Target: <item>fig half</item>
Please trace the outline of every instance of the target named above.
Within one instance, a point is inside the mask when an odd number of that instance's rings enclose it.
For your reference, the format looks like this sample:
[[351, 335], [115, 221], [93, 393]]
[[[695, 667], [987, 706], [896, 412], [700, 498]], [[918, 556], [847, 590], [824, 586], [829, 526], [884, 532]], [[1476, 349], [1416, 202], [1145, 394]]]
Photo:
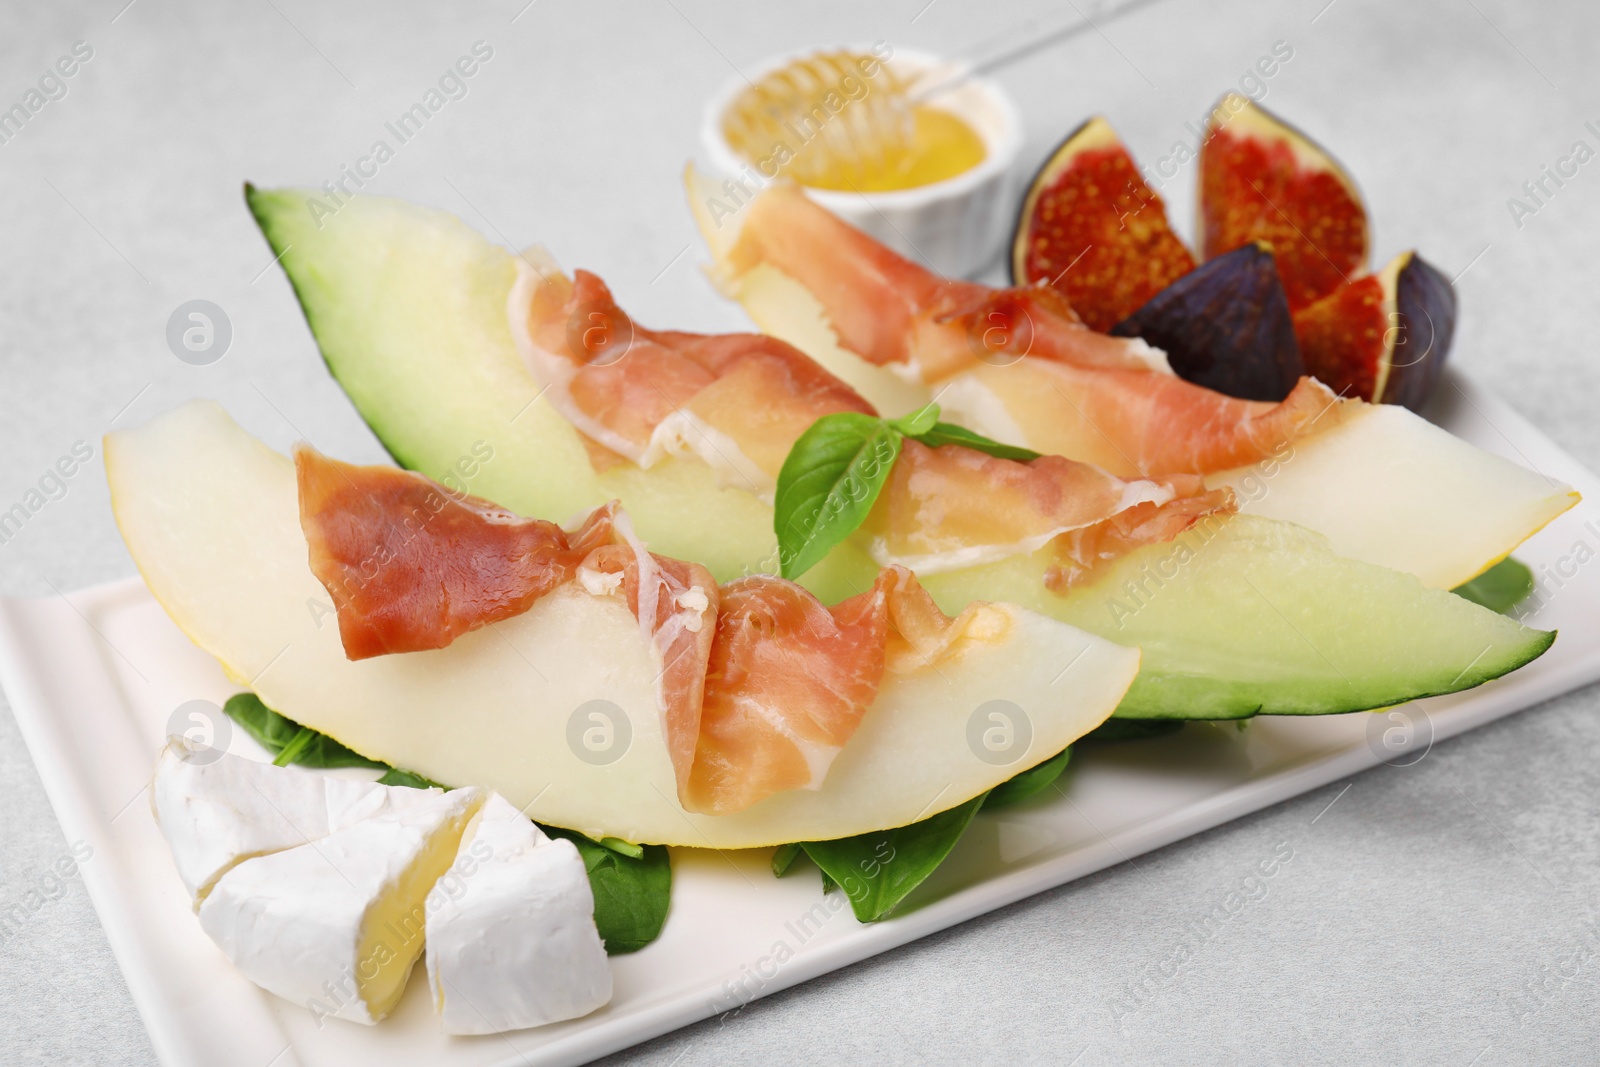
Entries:
[[1215, 106], [1207, 123], [1207, 136], [1200, 153], [1199, 243], [1203, 258], [1208, 260], [1256, 240], [1272, 244], [1291, 310], [1299, 311], [1366, 269], [1369, 239], [1367, 214], [1355, 183], [1339, 164], [1311, 139], [1239, 94], [1230, 93]]
[[1421, 409], [1436, 384], [1452, 344], [1457, 308], [1456, 295], [1449, 280], [1412, 250], [1395, 257], [1380, 271], [1350, 281], [1294, 315], [1294, 327], [1307, 371], [1345, 396]]
[[1139, 337], [1166, 352], [1173, 371], [1186, 380], [1240, 398], [1277, 402], [1287, 396], [1304, 372], [1291, 314], [1271, 246], [1255, 241], [1213, 259], [1175, 281], [1110, 332], [1117, 336]]
[[1146, 184], [1132, 158], [1108, 122], [1098, 115], [1084, 123], [1057, 147], [1031, 181], [1012, 240], [1011, 279], [1015, 286], [1043, 282], [1063, 293], [1086, 325], [1103, 332], [1132, 314], [1156, 294], [1195, 266], [1194, 256], [1170, 228], [1161, 198]]

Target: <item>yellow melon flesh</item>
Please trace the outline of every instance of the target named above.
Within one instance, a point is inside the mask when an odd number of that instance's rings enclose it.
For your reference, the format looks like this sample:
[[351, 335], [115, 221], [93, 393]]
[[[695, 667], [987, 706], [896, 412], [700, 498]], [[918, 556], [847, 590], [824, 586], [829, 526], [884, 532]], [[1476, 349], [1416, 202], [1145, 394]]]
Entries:
[[[1109, 716], [1138, 673], [1139, 653], [1013, 605], [995, 606], [994, 636], [927, 670], [887, 677], [876, 702], [817, 790], [780, 793], [735, 816], [696, 816], [680, 808], [654, 695], [655, 663], [622, 599], [569, 591], [544, 598], [525, 614], [468, 634], [446, 649], [353, 662], [345, 659], [326, 593], [310, 571], [291, 462], [244, 432], [217, 405], [197, 400], [142, 428], [108, 435], [105, 457], [117, 521], [148, 586], [180, 629], [238, 678], [249, 678], [265, 704], [370, 756], [453, 785], [480, 785], [500, 792], [538, 821], [632, 841], [728, 849], [840, 837], [905, 824], [960, 803], [1056, 753]], [[973, 715], [994, 700], [1009, 701], [1027, 716], [1033, 736], [1025, 754], [1002, 767], [979, 757], [968, 738]], [[632, 736], [624, 754], [610, 763], [581, 758], [569, 727], [577, 714], [580, 737], [595, 709], [626, 718]]]

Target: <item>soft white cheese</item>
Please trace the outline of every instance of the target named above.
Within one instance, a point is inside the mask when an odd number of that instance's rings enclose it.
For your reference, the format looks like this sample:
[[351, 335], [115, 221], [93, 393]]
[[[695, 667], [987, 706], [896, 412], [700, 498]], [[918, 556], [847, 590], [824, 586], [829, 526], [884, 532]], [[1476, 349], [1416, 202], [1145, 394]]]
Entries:
[[219, 879], [199, 909], [201, 925], [226, 956], [249, 979], [270, 992], [310, 1010], [320, 1019], [331, 1016], [371, 1025], [389, 1013], [399, 999], [413, 964], [422, 953], [428, 895], [456, 857], [462, 834], [483, 799], [483, 790], [471, 788], [425, 795], [414, 805], [368, 818], [298, 847], [243, 861]]
[[445, 1034], [485, 1034], [537, 1026], [588, 1014], [611, 1000], [612, 982], [607, 958], [593, 919], [593, 897], [584, 864], [571, 841], [550, 838], [497, 793], [489, 798], [465, 839], [453, 869], [436, 888], [437, 908], [430, 906], [426, 926], [426, 960], [431, 991]]
[[151, 789], [151, 806], [159, 826], [169, 844], [177, 870], [197, 909], [218, 878], [243, 860], [292, 848], [321, 838], [364, 819], [416, 805], [438, 790], [426, 791], [337, 778], [292, 767], [281, 767], [199, 747], [181, 737], [171, 737], [159, 760]]

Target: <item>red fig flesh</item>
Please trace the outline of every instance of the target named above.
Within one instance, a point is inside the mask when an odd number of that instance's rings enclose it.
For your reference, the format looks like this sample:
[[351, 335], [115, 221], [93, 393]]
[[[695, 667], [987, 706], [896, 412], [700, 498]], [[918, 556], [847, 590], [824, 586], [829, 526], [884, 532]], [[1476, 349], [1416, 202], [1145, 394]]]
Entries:
[[1076, 130], [1059, 145], [1031, 182], [1012, 242], [1011, 278], [1017, 286], [1044, 281], [1064, 294], [1087, 326], [1104, 332], [1131, 315], [1162, 289], [1194, 267], [1196, 260], [1168, 224], [1162, 200], [1145, 182], [1128, 152], [1104, 118], [1095, 117]]
[[1354, 182], [1329, 154], [1300, 132], [1238, 94], [1228, 94], [1214, 109], [1207, 125], [1208, 137], [1200, 152], [1200, 247], [1206, 260], [1256, 240], [1271, 243], [1292, 311], [1300, 310], [1364, 271], [1368, 255], [1368, 225], [1366, 212]]

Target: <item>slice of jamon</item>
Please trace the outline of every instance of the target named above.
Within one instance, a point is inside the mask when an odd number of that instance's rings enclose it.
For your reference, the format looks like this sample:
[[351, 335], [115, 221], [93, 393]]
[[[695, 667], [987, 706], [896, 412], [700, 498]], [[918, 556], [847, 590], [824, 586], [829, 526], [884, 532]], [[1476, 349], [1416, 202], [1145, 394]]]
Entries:
[[[736, 237], [707, 234], [724, 280], [734, 282], [763, 265], [778, 270], [815, 298], [845, 357], [896, 367], [936, 391], [948, 417], [994, 438], [1097, 465], [1126, 478], [1218, 471], [1261, 460], [1322, 417], [1334, 397], [1314, 381], [1302, 380], [1281, 404], [1241, 401], [1173, 376], [1163, 354], [1140, 341], [1100, 335], [1081, 324], [1059, 291], [1043, 286], [1003, 289], [941, 278], [889, 250], [788, 186], [774, 184], [743, 208]], [[762, 320], [765, 327], [785, 335], [801, 333], [799, 314], [794, 323]], [[1329, 418], [1315, 425], [1320, 431], [1338, 420]]]
[[1154, 369], [1170, 372], [1163, 355], [1136, 339], [1113, 338], [1085, 327], [1061, 293], [1045, 284], [1003, 289], [943, 278], [897, 254], [808, 199], [796, 186], [779, 184], [766, 189], [742, 211], [740, 232], [723, 265], [736, 276], [765, 263], [792, 277], [817, 298], [841, 346], [873, 364], [906, 366], [925, 382], [937, 382], [979, 363], [1002, 364], [1027, 356], [1088, 366]]
[[1176, 496], [1165, 504], [1143, 503], [1116, 514], [1104, 522], [1062, 534], [1053, 543], [1059, 562], [1046, 571], [1045, 584], [1056, 593], [1065, 593], [1076, 584], [1096, 575], [1096, 570], [1145, 545], [1170, 543], [1202, 521], [1217, 521], [1238, 509], [1232, 490], [1225, 487], [1207, 491], [1200, 476], [1176, 475], [1169, 479]]
[[659, 667], [655, 681], [657, 704], [663, 715], [664, 733], [675, 772], [680, 799], [686, 797], [700, 726], [707, 666], [715, 634], [720, 601], [719, 589], [711, 573], [699, 564], [650, 553], [633, 532], [629, 521], [613, 502], [596, 511], [573, 537], [574, 548], [585, 542], [595, 546], [584, 556], [575, 576], [587, 591], [604, 595], [621, 588]]
[[311, 569], [333, 598], [345, 654], [351, 659], [442, 648], [469, 631], [524, 612], [539, 598], [576, 579], [590, 595], [624, 595], [659, 663], [657, 697], [681, 795], [688, 781], [698, 733], [705, 672], [717, 616], [718, 590], [712, 575], [700, 565], [653, 555], [633, 537], [626, 518], [611, 504], [596, 510], [571, 534], [547, 521], [519, 517], [478, 498], [450, 492], [421, 475], [381, 466], [359, 466], [331, 460], [302, 444], [294, 450], [302, 526], [309, 545]]
[[508, 311], [520, 352], [552, 403], [588, 440], [644, 468], [668, 454], [693, 453], [721, 472], [729, 483], [762, 495], [770, 492], [790, 445], [817, 417], [841, 411], [871, 412], [871, 407], [850, 388], [787, 343], [761, 334], [706, 335], [645, 329], [617, 306], [604, 282], [582, 269], [570, 279], [536, 249], [519, 262], [520, 278], [510, 294]]
[[735, 813], [783, 789], [816, 788], [875, 700], [885, 670], [914, 670], [959, 653], [961, 638], [993, 639], [1000, 612], [975, 604], [954, 620], [944, 616], [905, 568], [885, 568], [871, 590], [829, 608], [793, 582], [770, 576], [743, 577], [720, 590], [703, 566], [650, 553], [613, 503], [597, 510], [571, 533], [545, 521], [524, 519], [475, 498], [452, 494], [420, 475], [385, 467], [364, 467], [329, 460], [303, 444], [295, 452], [301, 515], [313, 572], [332, 596], [349, 658], [442, 648], [466, 632], [519, 613], [564, 586], [576, 595], [624, 596], [658, 662], [657, 697], [681, 803], [686, 810], [715, 814]]
[[985, 604], [970, 604], [957, 618], [944, 615], [908, 569], [890, 566], [881, 571], [872, 589], [829, 608], [796, 584], [768, 576], [747, 577], [725, 584], [708, 674], [699, 741], [686, 807], [703, 813], [726, 814], [742, 810], [773, 794], [788, 789], [820, 787], [832, 762], [873, 704], [885, 670], [907, 673], [936, 665], [948, 656], [959, 655], [963, 640], [995, 640], [1005, 617]]
[[[1091, 370], [1043, 360], [1026, 360], [1004, 368], [980, 368], [945, 393], [945, 407], [953, 419], [1035, 450], [1072, 457], [1126, 478], [1215, 473], [1262, 461], [1302, 434], [1327, 430], [1359, 402], [1343, 401], [1316, 379], [1302, 377], [1286, 399], [1278, 403], [1233, 398], [1172, 376], [1135, 371]], [[1003, 409], [1008, 430], [997, 428], [984, 413]]]
[[585, 552], [572, 550], [573, 539], [585, 544], [595, 535], [587, 530], [572, 539], [554, 522], [523, 518], [481, 499], [451, 492], [419, 474], [382, 466], [360, 466], [329, 459], [303, 443], [294, 449], [302, 528], [308, 541], [311, 569], [333, 599], [346, 656], [354, 661], [384, 654], [442, 648], [472, 629], [519, 614], [573, 576]]
[[1235, 510], [1232, 491], [1208, 492], [1198, 478], [1182, 476], [1169, 481], [1125, 480], [1094, 466], [1049, 454], [1024, 463], [953, 445], [932, 448], [909, 439], [864, 527], [873, 557], [881, 564], [899, 564], [925, 574], [970, 567], [1034, 551], [1061, 537], [1071, 537], [1070, 557], [1078, 562], [1073, 578], [1100, 562], [1147, 543], [1170, 540], [1204, 514]]

